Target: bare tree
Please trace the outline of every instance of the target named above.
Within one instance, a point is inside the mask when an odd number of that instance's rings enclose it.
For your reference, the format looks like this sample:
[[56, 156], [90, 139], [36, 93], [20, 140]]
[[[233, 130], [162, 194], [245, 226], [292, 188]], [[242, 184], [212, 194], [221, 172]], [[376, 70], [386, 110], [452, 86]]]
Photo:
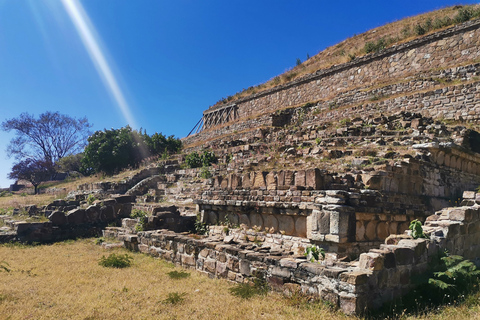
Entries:
[[33, 116], [27, 113], [23, 113], [17, 118], [7, 120], [0, 125], [3, 130], [8, 132], [14, 129], [16, 136], [11, 140], [7, 150], [8, 155], [20, 161], [29, 160], [44, 161], [47, 163], [55, 164], [58, 160], [66, 156], [82, 151], [90, 134], [89, 130], [91, 127], [86, 118], [76, 119], [69, 116], [60, 114], [57, 112], [45, 112], [37, 119]]

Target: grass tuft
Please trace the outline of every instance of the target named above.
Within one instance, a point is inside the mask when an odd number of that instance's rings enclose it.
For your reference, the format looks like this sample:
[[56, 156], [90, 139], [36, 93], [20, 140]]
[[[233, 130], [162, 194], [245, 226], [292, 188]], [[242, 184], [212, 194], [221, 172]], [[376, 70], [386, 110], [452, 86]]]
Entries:
[[123, 268], [130, 267], [132, 263], [133, 259], [133, 257], [132, 257], [127, 254], [122, 254], [124, 255], [112, 253], [108, 257], [102, 256], [99, 261], [98, 264], [104, 267], [117, 268]]
[[173, 279], [182, 279], [190, 277], [190, 273], [183, 271], [172, 271], [167, 273], [170, 278]]

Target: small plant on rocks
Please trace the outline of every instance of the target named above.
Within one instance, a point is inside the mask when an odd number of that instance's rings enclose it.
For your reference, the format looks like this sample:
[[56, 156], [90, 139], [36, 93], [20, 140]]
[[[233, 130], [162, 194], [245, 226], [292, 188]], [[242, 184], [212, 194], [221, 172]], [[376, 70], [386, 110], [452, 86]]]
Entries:
[[325, 256], [325, 250], [322, 248], [315, 245], [314, 245], [306, 247], [304, 254], [310, 262], [318, 262], [320, 259], [320, 254], [324, 260]]

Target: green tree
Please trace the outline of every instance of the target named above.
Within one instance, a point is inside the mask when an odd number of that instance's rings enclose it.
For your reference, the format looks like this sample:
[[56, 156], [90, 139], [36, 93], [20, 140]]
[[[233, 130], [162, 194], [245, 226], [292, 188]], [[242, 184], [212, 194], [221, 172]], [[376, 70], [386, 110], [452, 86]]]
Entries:
[[165, 138], [160, 132], [150, 136], [145, 132], [133, 130], [128, 126], [118, 129], [96, 131], [93, 135], [88, 138], [88, 144], [85, 148], [82, 163], [82, 171], [87, 174], [102, 172], [108, 174], [112, 174], [130, 166], [134, 167], [147, 157], [162, 154], [166, 151], [172, 153], [177, 152], [181, 146], [180, 140], [172, 137]]

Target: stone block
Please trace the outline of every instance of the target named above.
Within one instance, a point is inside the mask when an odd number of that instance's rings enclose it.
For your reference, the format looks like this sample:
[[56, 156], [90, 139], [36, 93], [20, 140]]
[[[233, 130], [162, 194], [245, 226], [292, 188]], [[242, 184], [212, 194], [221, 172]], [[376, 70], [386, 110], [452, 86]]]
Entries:
[[359, 268], [361, 269], [365, 269], [373, 271], [378, 271], [383, 269], [384, 267], [384, 256], [380, 254], [376, 253], [369, 252], [367, 253], [363, 253], [360, 255], [359, 262]]
[[239, 263], [239, 271], [242, 275], [249, 276], [250, 276], [252, 272], [251, 271], [251, 266], [250, 261], [249, 261], [245, 259], [241, 259]]
[[254, 173], [254, 177], [253, 188], [256, 189], [265, 188], [266, 186], [265, 177], [265, 173], [263, 172], [256, 172]]
[[345, 272], [341, 274], [340, 275], [340, 280], [352, 285], [357, 286], [363, 285], [364, 284], [368, 282], [370, 275], [371, 277], [371, 272], [367, 271], [353, 271], [349, 272]]
[[323, 189], [323, 181], [320, 170], [316, 168], [314, 169], [308, 169], [306, 172], [306, 187], [310, 189], [316, 190], [320, 190]]
[[395, 260], [397, 265], [408, 265], [413, 263], [415, 254], [413, 249], [412, 248], [404, 247], [395, 247], [397, 248], [393, 248], [393, 251], [395, 256]]
[[48, 218], [52, 223], [53, 225], [57, 225], [59, 226], [67, 224], [67, 219], [64, 212], [60, 211], [53, 211], [48, 217]]
[[119, 196], [115, 196], [114, 198], [117, 203], [135, 203], [136, 199], [137, 198], [133, 195], [121, 195]]
[[86, 213], [85, 209], [76, 209], [69, 211], [69, 212], [66, 216], [68, 223], [68, 224], [75, 225], [84, 224], [82, 223], [86, 222]]
[[277, 188], [277, 177], [276, 172], [274, 172], [272, 171], [266, 175], [266, 184], [267, 190], [276, 190]]
[[295, 184], [293, 184], [297, 187], [305, 187], [306, 185], [306, 171], [304, 170], [297, 170], [295, 174]]
[[367, 297], [364, 295], [358, 296], [353, 294], [349, 294], [342, 292], [339, 295], [339, 306], [342, 311], [346, 314], [351, 315], [356, 314], [360, 314], [366, 310], [367, 306]]
[[463, 194], [463, 199], [475, 199], [476, 197], [476, 193], [473, 191], [464, 191]]
[[284, 171], [284, 185], [287, 186], [291, 186], [295, 185], [295, 175], [293, 171]]

